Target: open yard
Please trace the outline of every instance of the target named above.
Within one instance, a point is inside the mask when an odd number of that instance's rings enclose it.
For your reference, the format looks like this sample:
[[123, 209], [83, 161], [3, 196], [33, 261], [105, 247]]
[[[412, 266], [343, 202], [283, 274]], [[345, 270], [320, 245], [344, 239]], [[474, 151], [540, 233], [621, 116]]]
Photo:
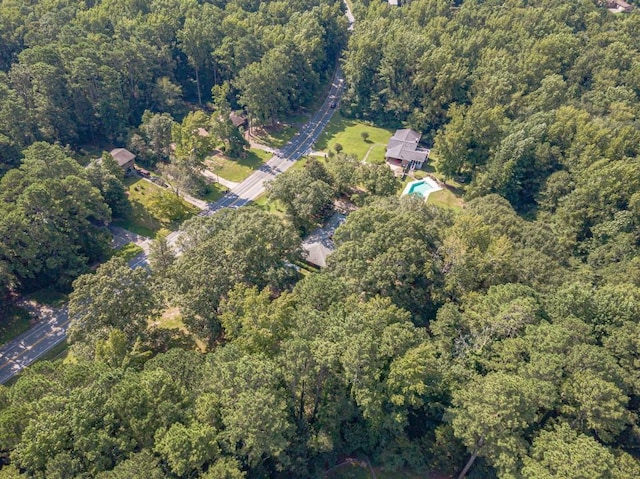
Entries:
[[180, 347], [184, 349], [197, 349], [202, 352], [205, 352], [207, 348], [205, 341], [191, 333], [184, 324], [179, 308], [171, 308], [164, 311], [160, 317], [155, 321], [149, 323], [149, 328], [157, 328], [161, 330], [165, 330], [168, 334], [168, 345], [171, 347]]
[[208, 202], [214, 202], [216, 201], [226, 194], [229, 190], [228, 188], [218, 183], [209, 183], [209, 191], [206, 195], [199, 197]]
[[427, 199], [427, 203], [431, 204], [445, 208], [449, 208], [455, 211], [461, 211], [464, 206], [464, 201], [459, 197], [454, 194], [451, 190], [447, 189], [444, 189], [430, 193]]
[[129, 193], [129, 198], [132, 208], [126, 218], [115, 220], [114, 224], [143, 236], [154, 237], [162, 227], [175, 231], [181, 222], [197, 213], [198, 209], [181, 199], [171, 192], [145, 180], [131, 177], [124, 180]]
[[[274, 148], [280, 148], [286, 144], [295, 134], [298, 131], [299, 125], [303, 123], [306, 118], [299, 117], [301, 118], [294, 118], [293, 123], [282, 123], [278, 124], [273, 127], [268, 126], [264, 128], [252, 128], [252, 134], [251, 141], [265, 145]], [[300, 123], [299, 123], [295, 120], [300, 120]]]
[[235, 182], [241, 182], [253, 173], [257, 169], [273, 156], [271, 153], [257, 149], [251, 149], [246, 152], [245, 158], [231, 159], [220, 155], [207, 159], [205, 162], [209, 171], [227, 180]]
[[250, 204], [251, 207], [258, 208], [264, 211], [281, 216], [285, 215], [285, 209], [279, 201], [270, 201], [268, 197], [268, 193], [264, 192]]
[[[331, 149], [335, 150], [336, 142], [342, 146], [345, 153], [355, 155], [359, 160], [363, 160], [368, 151], [370, 153], [366, 160], [374, 163], [384, 161], [384, 153], [386, 145], [393, 134], [393, 131], [362, 122], [344, 118], [337, 111], [327, 126], [325, 131], [319, 138], [315, 145], [315, 149], [325, 151]], [[365, 141], [362, 136], [363, 131], [369, 135]]]

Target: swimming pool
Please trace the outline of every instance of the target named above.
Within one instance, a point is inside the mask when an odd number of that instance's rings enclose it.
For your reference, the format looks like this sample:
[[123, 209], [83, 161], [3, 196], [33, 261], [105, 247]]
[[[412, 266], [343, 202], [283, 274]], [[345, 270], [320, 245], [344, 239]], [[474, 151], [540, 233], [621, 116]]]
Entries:
[[425, 179], [414, 181], [408, 184], [405, 188], [402, 194], [413, 194], [418, 195], [426, 199], [431, 192], [437, 191], [442, 189], [435, 181], [430, 178], [425, 178]]

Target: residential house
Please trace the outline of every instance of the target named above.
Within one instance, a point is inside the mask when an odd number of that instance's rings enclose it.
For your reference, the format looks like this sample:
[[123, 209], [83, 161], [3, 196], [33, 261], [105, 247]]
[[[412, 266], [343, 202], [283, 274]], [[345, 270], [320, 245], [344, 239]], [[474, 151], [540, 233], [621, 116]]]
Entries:
[[420, 169], [428, 158], [430, 150], [418, 145], [422, 134], [410, 129], [400, 129], [395, 132], [393, 137], [389, 140], [385, 157], [387, 162], [392, 166], [400, 166], [404, 168], [415, 169]]
[[623, 12], [627, 13], [633, 11], [633, 6], [628, 3], [624, 0], [607, 0], [606, 5], [609, 10], [615, 13]]
[[304, 256], [306, 262], [318, 267], [326, 267], [326, 258], [334, 251], [335, 246], [332, 240], [333, 235], [338, 227], [346, 220], [346, 215], [339, 213], [334, 213], [325, 223], [322, 227], [315, 230], [303, 241], [302, 245]]
[[112, 157], [116, 160], [118, 164], [124, 171], [126, 176], [127, 175], [134, 171], [134, 161], [137, 156], [132, 153], [124, 148], [114, 148], [110, 153]]
[[244, 115], [235, 113], [236, 112], [231, 112], [229, 116], [229, 118], [233, 124], [236, 128], [243, 127], [247, 126], [247, 119]]

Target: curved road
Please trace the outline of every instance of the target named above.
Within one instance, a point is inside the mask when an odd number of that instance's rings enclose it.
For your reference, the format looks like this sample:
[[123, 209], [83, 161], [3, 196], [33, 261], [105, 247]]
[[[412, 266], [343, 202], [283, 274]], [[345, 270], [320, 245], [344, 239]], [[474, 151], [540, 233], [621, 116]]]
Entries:
[[[214, 203], [210, 203], [200, 214], [208, 216], [224, 208], [237, 208], [254, 200], [265, 191], [265, 183], [288, 169], [299, 159], [308, 153], [330, 120], [335, 110], [332, 106], [338, 103], [344, 90], [344, 79], [340, 68], [337, 67], [329, 93], [322, 106], [316, 113], [284, 147], [276, 151], [275, 155], [254, 173], [231, 190], [223, 197]], [[67, 307], [57, 309], [43, 308], [38, 311], [41, 321], [31, 329], [0, 348], [0, 384], [3, 384], [64, 340], [69, 323]], [[147, 265], [147, 256], [142, 254], [130, 261], [133, 268]], [[169, 243], [174, 244], [183, 232], [177, 231], [168, 236]], [[350, 24], [349, 29], [353, 28], [354, 19], [346, 2], [346, 14]]]

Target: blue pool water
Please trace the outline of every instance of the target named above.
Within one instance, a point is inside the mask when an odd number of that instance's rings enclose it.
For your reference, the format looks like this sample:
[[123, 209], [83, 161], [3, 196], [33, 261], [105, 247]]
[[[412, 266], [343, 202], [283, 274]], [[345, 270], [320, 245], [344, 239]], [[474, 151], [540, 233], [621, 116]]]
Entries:
[[441, 189], [432, 179], [426, 178], [427, 179], [412, 182], [408, 184], [403, 193], [404, 194], [416, 194], [426, 199], [430, 193]]

